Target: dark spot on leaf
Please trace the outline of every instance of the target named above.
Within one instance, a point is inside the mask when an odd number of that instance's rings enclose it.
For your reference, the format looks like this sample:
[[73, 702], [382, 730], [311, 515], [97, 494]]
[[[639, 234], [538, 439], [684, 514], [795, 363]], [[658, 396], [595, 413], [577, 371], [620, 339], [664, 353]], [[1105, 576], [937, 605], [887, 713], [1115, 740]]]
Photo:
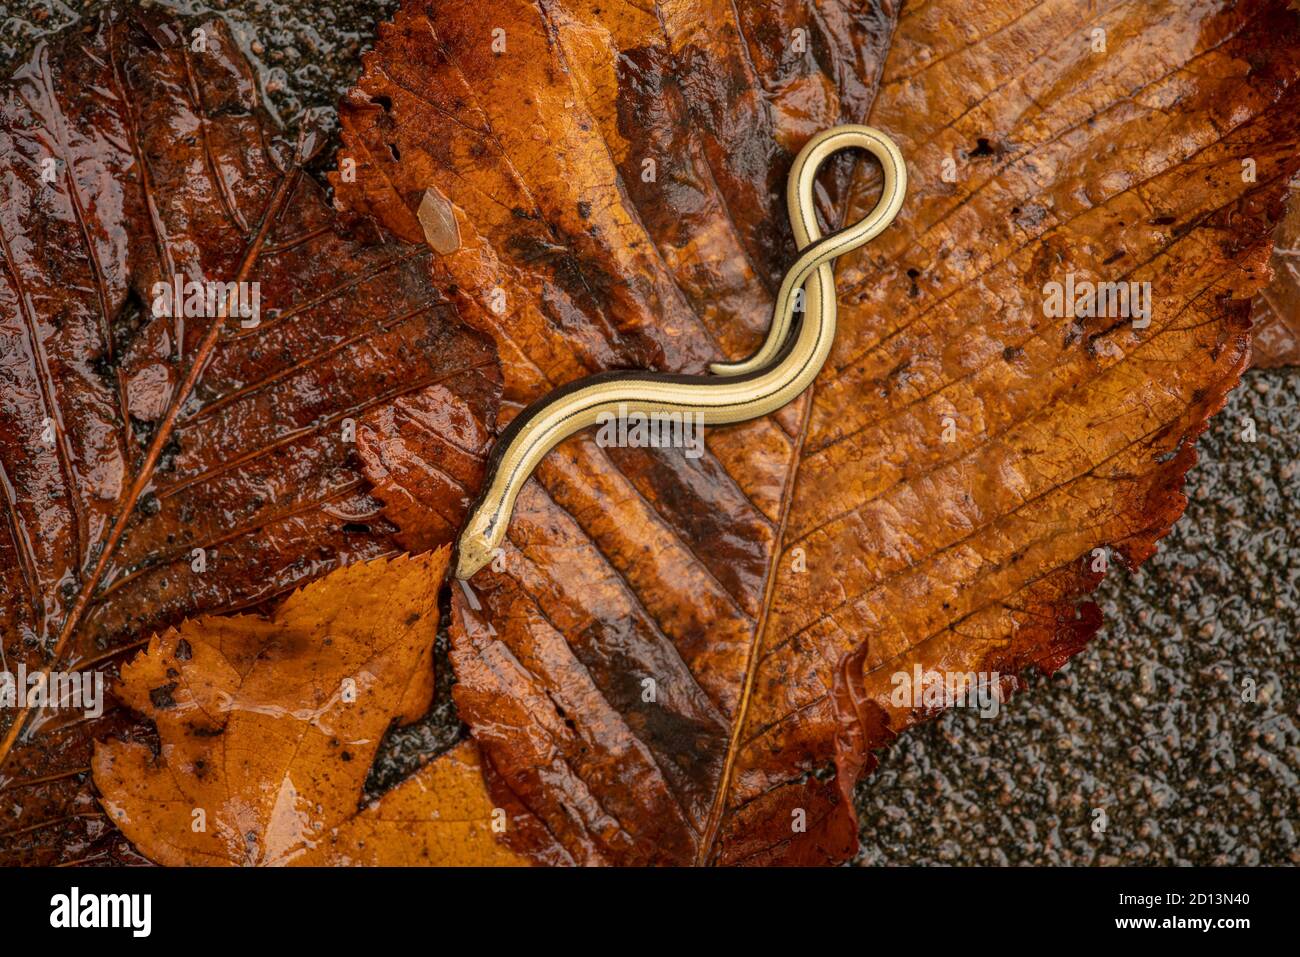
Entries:
[[156, 708], [164, 710], [174, 707], [176, 703], [172, 694], [178, 686], [177, 682], [172, 682], [150, 690], [149, 695], [152, 705]]
[[158, 472], [168, 472], [174, 470], [177, 458], [182, 450], [178, 437], [173, 436], [162, 446], [156, 468]]

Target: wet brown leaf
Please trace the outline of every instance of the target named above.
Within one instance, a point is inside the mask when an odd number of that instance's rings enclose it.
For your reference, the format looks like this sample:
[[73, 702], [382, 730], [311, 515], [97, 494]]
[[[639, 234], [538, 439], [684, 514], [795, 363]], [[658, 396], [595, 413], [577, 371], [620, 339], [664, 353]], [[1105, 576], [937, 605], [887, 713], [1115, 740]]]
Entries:
[[[315, 137], [287, 141], [258, 104], [256, 81], [221, 19], [112, 8], [33, 52], [0, 90], [0, 394], [0, 523], [0, 633], [8, 669], [102, 670], [157, 630], [196, 614], [258, 607], [339, 566], [400, 551], [359, 467], [351, 432], [414, 415], [428, 428], [442, 414], [459, 446], [441, 462], [443, 482], [429, 504], [445, 522], [427, 529], [431, 545], [448, 542], [481, 475], [481, 447], [464, 444], [462, 432], [494, 417], [500, 376], [490, 341], [464, 328], [431, 280], [427, 248], [363, 244], [341, 232], [321, 187], [302, 169]], [[132, 727], [121, 713], [90, 723], [72, 711], [36, 714], [6, 710], [0, 718], [0, 853], [10, 859], [50, 861], [95, 858], [110, 835], [83, 784], [91, 738]], [[258, 283], [261, 322], [157, 314], [155, 283], [183, 280]]]
[[[809, 395], [769, 420], [711, 432], [703, 459], [676, 450], [603, 448], [577, 436], [548, 457], [518, 503], [503, 564], [453, 594], [452, 654], [459, 711], [494, 768], [493, 793], [522, 803], [546, 825], [513, 840], [539, 861], [594, 863], [838, 862], [856, 846], [850, 789], [879, 746], [935, 709], [891, 702], [894, 673], [996, 671], [1009, 691], [1024, 668], [1056, 669], [1097, 631], [1100, 611], [1086, 599], [1107, 561], [1142, 562], [1181, 512], [1194, 441], [1247, 362], [1247, 312], [1261, 280], [1297, 141], [1300, 30], [1284, 2], [985, 2], [973, 4], [733, 3], [408, 2], [381, 38], [342, 114], [357, 183], [336, 182], [340, 200], [404, 237], [438, 246], [465, 313], [492, 330], [505, 366], [506, 420], [520, 404], [591, 371], [629, 366], [700, 372], [716, 356], [744, 356], [767, 326], [774, 284], [793, 253], [779, 193], [793, 153], [813, 131], [843, 120], [869, 121], [897, 139], [909, 163], [910, 197], [892, 230], [837, 268], [842, 320], [833, 356]], [[1151, 320], [1045, 316], [1046, 285], [1077, 280], [1151, 282]], [[425, 534], [412, 494], [431, 446], [401, 424], [376, 438], [410, 477], [368, 465], [408, 544]], [[859, 216], [873, 203], [874, 167], [840, 167], [822, 198], [828, 223]], [[1242, 157], [1255, 159], [1258, 181], [1243, 182]]]
[[1300, 180], [1293, 178], [1289, 185], [1290, 199], [1287, 213], [1274, 234], [1275, 243], [1271, 263], [1274, 278], [1256, 295], [1253, 310], [1253, 364], [1265, 368], [1300, 364], [1300, 197]]
[[432, 693], [430, 658], [438, 621], [437, 594], [446, 572], [447, 547], [416, 558], [380, 559], [339, 570], [291, 595], [270, 619], [249, 615], [193, 619], [150, 640], [148, 648], [123, 668], [119, 697], [158, 726], [159, 753], [140, 743], [104, 742], [95, 746], [94, 776], [111, 819], [151, 860], [170, 865], [435, 864], [523, 864], [492, 835], [492, 811], [472, 741], [430, 762], [372, 806], [359, 809], [364, 782], [382, 736], [392, 721], [417, 719], [429, 706]]

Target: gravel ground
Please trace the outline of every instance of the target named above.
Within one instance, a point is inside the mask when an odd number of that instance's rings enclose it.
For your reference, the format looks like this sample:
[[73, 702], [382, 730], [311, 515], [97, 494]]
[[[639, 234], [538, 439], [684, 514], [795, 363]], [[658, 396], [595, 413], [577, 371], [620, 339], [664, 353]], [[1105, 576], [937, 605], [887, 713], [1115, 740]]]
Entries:
[[[884, 756], [880, 770], [857, 790], [863, 847], [858, 864], [1193, 864], [1238, 865], [1300, 863], [1295, 821], [1300, 800], [1300, 736], [1295, 715], [1293, 639], [1300, 619], [1300, 530], [1300, 370], [1253, 371], [1200, 442], [1201, 460], [1189, 476], [1190, 507], [1155, 557], [1135, 574], [1113, 567], [1098, 595], [1107, 622], [1089, 647], [1051, 679], [1036, 677], [992, 720], [955, 710], [905, 736]], [[397, 0], [239, 0], [174, 4], [188, 10], [222, 12], [259, 71], [268, 100], [287, 128], [309, 121], [333, 130], [335, 102], [359, 74], [359, 55]], [[0, 0], [0, 69], [37, 39], [73, 21], [93, 4], [82, 0]], [[431, 749], [443, 747], [454, 720], [446, 710], [392, 738], [371, 785], [380, 789]], [[1245, 417], [1254, 418], [1258, 437], [1253, 444], [1239, 439]]]

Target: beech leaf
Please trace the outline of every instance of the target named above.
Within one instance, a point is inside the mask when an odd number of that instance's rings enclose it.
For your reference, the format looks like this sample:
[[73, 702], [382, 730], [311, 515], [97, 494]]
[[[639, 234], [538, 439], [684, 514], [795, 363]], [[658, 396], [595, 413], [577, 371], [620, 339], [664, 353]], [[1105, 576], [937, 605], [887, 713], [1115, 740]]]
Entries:
[[[794, 255], [780, 194], [794, 152], [813, 132], [843, 121], [869, 122], [896, 139], [909, 165], [909, 194], [899, 219], [877, 242], [837, 264], [840, 322], [833, 355], [809, 394], [770, 419], [708, 433], [708, 455], [692, 460], [679, 449], [599, 447], [591, 434], [574, 437], [547, 457], [518, 501], [503, 556], [453, 595], [452, 655], [459, 712], [494, 769], [493, 794], [519, 801], [546, 826], [506, 837], [537, 860], [583, 863], [800, 863], [844, 861], [857, 845], [850, 789], [893, 735], [940, 708], [894, 697], [896, 675], [984, 673], [1008, 694], [1025, 668], [1056, 669], [1097, 632], [1101, 612], [1085, 597], [1109, 567], [1143, 562], [1180, 514], [1195, 441], [1247, 363], [1249, 302], [1262, 283], [1300, 126], [1300, 28], [1282, 0], [1206, 4], [1033, 2], [887, 4], [662, 2], [649, 9], [621, 3], [408, 1], [386, 26], [341, 114], [356, 183], [335, 180], [339, 202], [403, 238], [437, 245], [465, 312], [491, 331], [503, 361], [506, 393], [498, 428], [524, 403], [591, 372], [625, 367], [701, 373], [711, 359], [746, 356], [767, 326], [775, 283]], [[826, 228], [860, 217], [875, 201], [876, 166], [844, 163], [822, 185]], [[1076, 282], [1134, 283], [1130, 310], [1051, 307]], [[406, 538], [423, 534], [401, 474], [366, 465]], [[436, 452], [414, 428], [379, 436], [411, 476]]]
[[[491, 342], [461, 324], [431, 275], [428, 248], [363, 242], [346, 233], [318, 183], [302, 168], [318, 143], [311, 132], [287, 140], [259, 104], [256, 81], [223, 21], [211, 15], [189, 17], [134, 5], [109, 7], [33, 50], [0, 89], [0, 407], [0, 637], [9, 670], [104, 670], [155, 631], [197, 614], [260, 608], [336, 567], [402, 551], [360, 468], [355, 444], [373, 415], [418, 415], [428, 427], [442, 405], [460, 434], [495, 417], [500, 375]], [[94, 855], [105, 830], [83, 785], [92, 737], [129, 730], [131, 720], [111, 708], [100, 720], [87, 723], [77, 711], [6, 710], [0, 718], [1, 855], [48, 863]], [[442, 528], [425, 527], [431, 546], [450, 541], [481, 475], [483, 449], [462, 444], [442, 461], [444, 481], [426, 507], [442, 516]]]
[[[363, 785], [382, 736], [393, 720], [416, 718], [428, 708], [432, 692], [430, 658], [438, 621], [437, 594], [448, 564], [446, 547], [416, 558], [380, 559], [338, 570], [291, 595], [269, 620], [249, 615], [205, 616], [159, 634], [123, 671], [118, 696], [156, 724], [161, 746], [158, 754], [142, 743], [111, 741], [96, 744], [93, 773], [111, 820], [152, 860], [170, 865], [429, 864], [524, 864], [493, 837], [493, 806], [482, 783], [475, 745], [469, 740], [427, 764], [371, 806], [359, 809]], [[498, 817], [502, 829], [509, 825], [503, 809]]]

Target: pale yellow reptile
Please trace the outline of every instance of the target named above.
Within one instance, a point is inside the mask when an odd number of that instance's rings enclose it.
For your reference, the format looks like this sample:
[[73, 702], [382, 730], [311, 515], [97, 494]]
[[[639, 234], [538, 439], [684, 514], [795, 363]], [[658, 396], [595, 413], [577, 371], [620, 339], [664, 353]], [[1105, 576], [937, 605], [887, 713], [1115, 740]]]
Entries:
[[[877, 237], [899, 213], [906, 189], [906, 170], [901, 152], [887, 136], [868, 126], [841, 125], [813, 137], [797, 155], [788, 180], [786, 198], [793, 231], [801, 255], [785, 274], [775, 304], [772, 324], [762, 348], [743, 362], [712, 364], [713, 375], [684, 375], [642, 371], [611, 371], [575, 381], [534, 402], [513, 419], [496, 443], [488, 470], [488, 480], [458, 541], [457, 578], [467, 579], [488, 563], [503, 540], [518, 494], [538, 463], [557, 443], [606, 417], [639, 413], [649, 418], [673, 413], [698, 415], [705, 425], [721, 425], [758, 418], [779, 409], [803, 392], [814, 381], [829, 354], [836, 328], [836, 298], [831, 261]], [[870, 151], [883, 165], [883, 193], [871, 213], [857, 223], [822, 239], [816, 218], [813, 191], [817, 170], [834, 152], [855, 147]], [[795, 294], [805, 283], [805, 311], [796, 336], [789, 340], [795, 317]]]

